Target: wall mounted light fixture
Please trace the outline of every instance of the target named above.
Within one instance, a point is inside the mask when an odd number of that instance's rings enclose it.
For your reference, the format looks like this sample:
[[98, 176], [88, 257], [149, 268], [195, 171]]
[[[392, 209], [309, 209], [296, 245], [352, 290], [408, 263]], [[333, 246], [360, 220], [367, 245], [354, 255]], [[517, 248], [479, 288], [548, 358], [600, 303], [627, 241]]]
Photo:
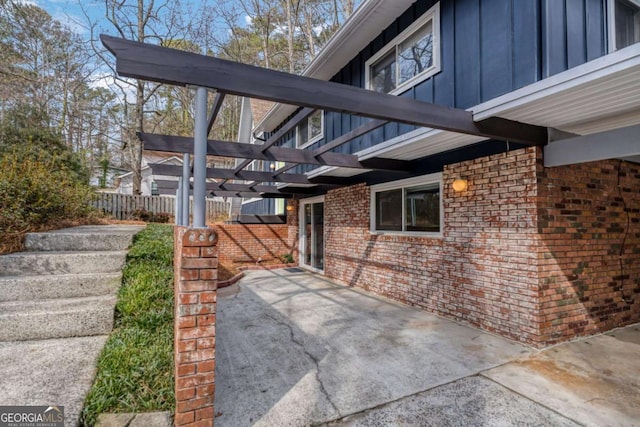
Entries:
[[467, 190], [468, 188], [468, 182], [466, 179], [458, 178], [456, 179], [455, 179], [452, 185], [454, 191], [458, 192], [462, 192]]

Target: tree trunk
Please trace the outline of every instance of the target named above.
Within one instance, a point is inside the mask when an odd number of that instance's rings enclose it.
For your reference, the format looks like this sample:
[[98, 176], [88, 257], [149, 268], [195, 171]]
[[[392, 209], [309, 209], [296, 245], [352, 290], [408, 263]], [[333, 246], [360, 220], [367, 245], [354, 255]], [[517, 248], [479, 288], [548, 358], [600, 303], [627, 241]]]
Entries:
[[[135, 129], [130, 134], [129, 142], [131, 147], [133, 180], [133, 195], [141, 195], [141, 181], [142, 143], [137, 137]], [[138, 131], [144, 132], [144, 83], [139, 80], [136, 86], [136, 95], [135, 116]], [[138, 0], [137, 21], [137, 33], [138, 41], [144, 42], [145, 38], [144, 17], [144, 0]]]
[[288, 50], [289, 72], [293, 74], [295, 69], [294, 62], [294, 37], [295, 29], [292, 16], [292, 0], [286, 0], [286, 12], [287, 18], [288, 36], [287, 34]]

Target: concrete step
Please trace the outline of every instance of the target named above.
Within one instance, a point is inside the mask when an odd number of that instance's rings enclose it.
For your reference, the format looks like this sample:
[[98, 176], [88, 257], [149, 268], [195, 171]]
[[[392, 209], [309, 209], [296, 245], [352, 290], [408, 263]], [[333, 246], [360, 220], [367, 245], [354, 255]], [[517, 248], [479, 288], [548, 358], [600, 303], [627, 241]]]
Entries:
[[116, 296], [109, 295], [105, 296], [65, 299], [55, 299], [36, 301], [17, 301], [0, 303], [0, 341], [20, 341], [98, 335], [109, 334], [113, 328], [114, 308], [117, 300]]
[[25, 238], [25, 249], [28, 251], [121, 251], [127, 249], [130, 245], [135, 234], [143, 229], [143, 226], [107, 226], [82, 226], [47, 232], [35, 233], [28, 233]]
[[93, 296], [116, 294], [121, 282], [121, 272], [111, 273], [69, 274], [53, 275], [27, 276], [14, 276], [0, 277], [0, 302], [64, 298], [84, 297]]
[[109, 273], [121, 271], [126, 258], [127, 251], [80, 252], [53, 251], [49, 252], [23, 252], [0, 256], [0, 276], [22, 276], [68, 274], [99, 273]]

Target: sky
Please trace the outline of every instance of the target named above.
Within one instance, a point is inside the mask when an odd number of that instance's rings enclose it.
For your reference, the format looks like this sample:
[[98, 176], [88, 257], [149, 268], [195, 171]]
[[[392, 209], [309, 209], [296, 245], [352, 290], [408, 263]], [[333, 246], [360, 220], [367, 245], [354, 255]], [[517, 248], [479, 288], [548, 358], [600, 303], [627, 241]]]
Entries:
[[23, 0], [22, 2], [34, 4], [45, 10], [55, 19], [62, 23], [73, 31], [82, 36], [88, 36], [87, 19], [82, 11], [83, 7], [92, 21], [98, 21], [102, 19], [103, 11], [103, 6], [99, 3], [94, 1], [78, 0]]

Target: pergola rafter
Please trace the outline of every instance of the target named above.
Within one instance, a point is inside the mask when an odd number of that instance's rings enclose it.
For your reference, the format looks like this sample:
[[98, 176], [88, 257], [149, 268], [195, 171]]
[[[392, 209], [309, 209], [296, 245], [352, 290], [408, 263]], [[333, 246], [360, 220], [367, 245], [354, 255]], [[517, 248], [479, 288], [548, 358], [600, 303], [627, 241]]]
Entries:
[[[275, 144], [288, 132], [294, 129], [315, 110], [308, 108], [302, 108], [295, 116], [273, 135], [262, 144], [260, 145], [262, 153], [266, 151]], [[253, 161], [253, 159], [246, 159], [236, 166], [234, 170], [236, 173], [241, 171]]]
[[[278, 188], [274, 186], [266, 185], [259, 185], [253, 186], [246, 184], [238, 184], [215, 182], [207, 182], [205, 187], [207, 191], [213, 192], [218, 191], [227, 191], [247, 193], [256, 193], [252, 195], [256, 197], [262, 194], [280, 194], [284, 195], [303, 194], [312, 194], [317, 190], [310, 187], [302, 187], [290, 186], [283, 188]], [[159, 190], [160, 189], [175, 190], [178, 188], [179, 182], [175, 180], [155, 180]], [[334, 188], [336, 185], [330, 185], [323, 187], [328, 188]]]
[[[212, 140], [207, 140], [207, 155], [279, 162], [290, 162], [298, 164], [307, 164], [342, 167], [360, 169], [375, 169], [397, 171], [408, 171], [410, 167], [410, 162], [401, 160], [373, 158], [359, 161], [356, 155], [328, 152], [317, 155], [312, 151], [283, 147], [271, 147], [263, 152], [261, 145]], [[192, 153], [194, 145], [191, 138], [185, 137], [146, 133], [139, 133], [139, 137], [144, 141], [144, 149], [163, 152]]]
[[[303, 174], [285, 173], [274, 176], [274, 172], [242, 170], [236, 173], [234, 169], [216, 168], [207, 168], [207, 178], [226, 180], [236, 179], [246, 181], [301, 184], [311, 185], [318, 184], [340, 185], [339, 177], [322, 176], [310, 178]], [[165, 164], [149, 164], [152, 170], [154, 175], [180, 177], [182, 173], [182, 166], [169, 165]]]

